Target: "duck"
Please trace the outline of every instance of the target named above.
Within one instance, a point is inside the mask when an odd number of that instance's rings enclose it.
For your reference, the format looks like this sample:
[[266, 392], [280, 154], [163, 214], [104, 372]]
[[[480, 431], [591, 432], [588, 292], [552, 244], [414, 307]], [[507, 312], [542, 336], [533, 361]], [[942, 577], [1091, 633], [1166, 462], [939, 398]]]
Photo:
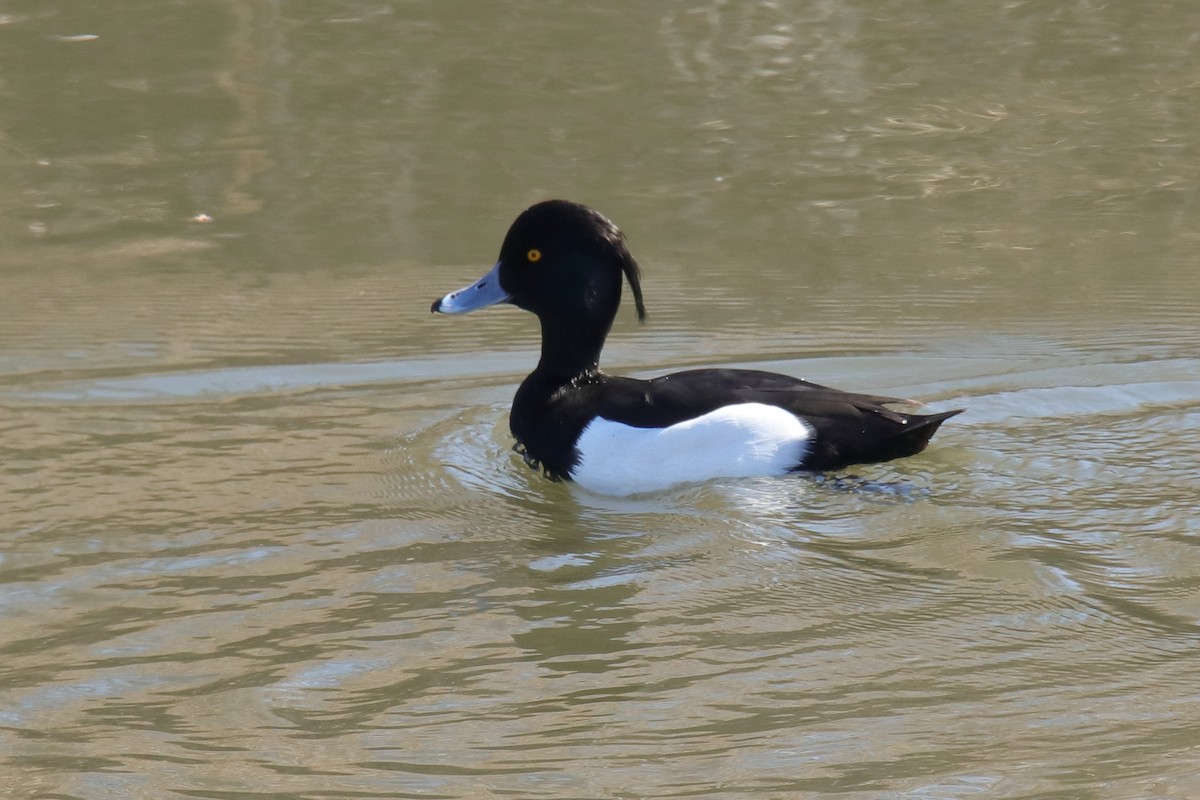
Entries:
[[574, 202], [553, 198], [528, 207], [511, 223], [494, 266], [475, 282], [432, 301], [432, 313], [458, 315], [505, 303], [535, 314], [541, 327], [540, 356], [535, 369], [519, 384], [508, 421], [517, 453], [552, 480], [569, 481], [597, 494], [626, 496], [719, 479], [836, 471], [852, 465], [884, 462], [921, 453], [943, 422], [965, 409], [926, 414], [905, 413], [890, 406], [913, 403], [899, 398], [839, 390], [780, 373], [744, 368], [697, 368], [646, 379], [613, 375], [599, 369], [601, 352], [619, 309], [624, 281], [629, 284], [639, 322], [646, 321], [640, 269], [618, 227], [598, 211]]

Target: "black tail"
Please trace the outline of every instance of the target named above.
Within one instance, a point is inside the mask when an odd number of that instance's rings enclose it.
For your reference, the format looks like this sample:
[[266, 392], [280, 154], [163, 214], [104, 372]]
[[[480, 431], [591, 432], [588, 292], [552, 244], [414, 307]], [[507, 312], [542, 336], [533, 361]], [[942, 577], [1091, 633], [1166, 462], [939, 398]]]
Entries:
[[963, 412], [966, 409], [954, 409], [954, 410], [927, 415], [906, 415], [906, 427], [899, 432], [894, 439], [896, 446], [896, 453], [883, 460], [914, 455], [923, 451], [927, 446], [930, 440], [944, 421]]
[[926, 415], [901, 413], [877, 405], [866, 410], [858, 419], [858, 425], [846, 425], [844, 419], [839, 424], [821, 428], [818, 422], [818, 431], [814, 447], [803, 463], [802, 469], [823, 471], [840, 469], [854, 464], [879, 463], [918, 454], [926, 448], [930, 440], [944, 421], [964, 411], [960, 409]]

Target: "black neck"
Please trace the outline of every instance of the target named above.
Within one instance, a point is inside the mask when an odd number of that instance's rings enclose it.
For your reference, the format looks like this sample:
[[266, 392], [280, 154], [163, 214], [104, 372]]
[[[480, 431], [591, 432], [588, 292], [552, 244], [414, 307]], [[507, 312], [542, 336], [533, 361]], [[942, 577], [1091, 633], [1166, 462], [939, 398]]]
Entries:
[[585, 319], [568, 320], [561, 318], [551, 319], [541, 318], [541, 356], [536, 370], [544, 376], [558, 378], [565, 382], [582, 374], [597, 369], [602, 348], [611, 325], [611, 319], [602, 323], [590, 322]]

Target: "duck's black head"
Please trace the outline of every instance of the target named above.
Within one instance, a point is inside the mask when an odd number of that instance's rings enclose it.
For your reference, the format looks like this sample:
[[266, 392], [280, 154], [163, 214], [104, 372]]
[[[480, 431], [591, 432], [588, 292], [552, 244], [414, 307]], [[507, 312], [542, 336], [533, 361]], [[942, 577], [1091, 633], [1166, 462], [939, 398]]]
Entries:
[[548, 200], [530, 207], [515, 220], [505, 238], [499, 257], [501, 285], [509, 292], [513, 304], [539, 315], [550, 314], [601, 316], [615, 312], [620, 299], [622, 274], [630, 281], [639, 318], [644, 319], [645, 311], [641, 294], [639, 267], [627, 248], [623, 234], [612, 222], [598, 212], [585, 206], [561, 200]]
[[548, 200], [529, 207], [513, 222], [505, 238], [497, 262], [490, 272], [473, 284], [434, 301], [431, 311], [445, 313], [464, 313], [497, 303], [510, 303], [538, 315], [542, 325], [544, 366], [549, 355], [560, 361], [594, 363], [619, 306], [623, 276], [631, 285], [639, 319], [645, 318], [638, 265], [629, 252], [622, 233], [611, 221], [589, 207], [562, 200]]

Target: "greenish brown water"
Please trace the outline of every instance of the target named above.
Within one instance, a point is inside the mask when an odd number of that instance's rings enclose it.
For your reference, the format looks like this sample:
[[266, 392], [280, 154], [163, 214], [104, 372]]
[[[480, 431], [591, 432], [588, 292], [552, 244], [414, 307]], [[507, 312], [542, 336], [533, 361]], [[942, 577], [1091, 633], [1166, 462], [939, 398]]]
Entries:
[[[1198, 6], [1187, 3], [775, 3], [41, 2], [0, 7], [0, 796], [20, 798], [1004, 798], [1182, 798], [1200, 796], [1200, 513], [1200, 310]], [[732, 480], [617, 501], [542, 480], [509, 451], [507, 402], [537, 356], [534, 320], [510, 308], [447, 320], [427, 314], [431, 299], [482, 274], [516, 212], [550, 195], [590, 203], [622, 225], [644, 270], [649, 324], [622, 313], [605, 354], [609, 370], [650, 375], [683, 366], [737, 364], [966, 408], [919, 458], [852, 471], [859, 481]]]

